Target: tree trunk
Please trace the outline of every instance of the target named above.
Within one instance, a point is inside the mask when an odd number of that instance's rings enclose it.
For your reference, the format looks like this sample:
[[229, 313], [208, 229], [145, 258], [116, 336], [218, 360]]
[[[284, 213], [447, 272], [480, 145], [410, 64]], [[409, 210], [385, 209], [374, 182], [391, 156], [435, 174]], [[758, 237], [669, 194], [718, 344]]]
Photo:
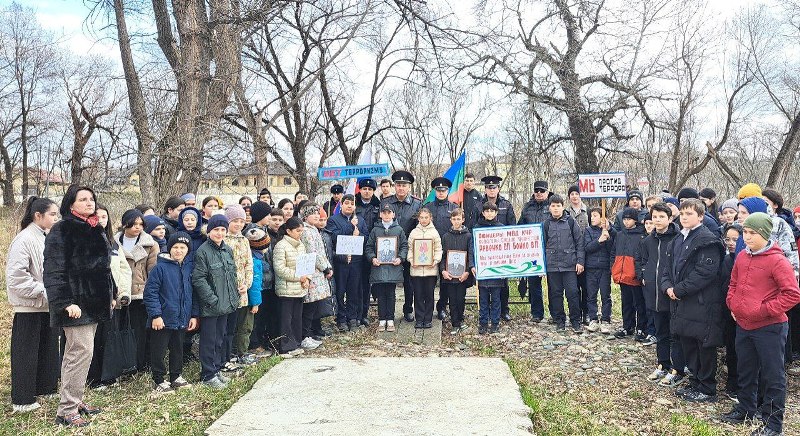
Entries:
[[22, 195], [23, 203], [28, 196], [29, 186], [28, 155], [29, 154], [28, 145], [28, 114], [29, 108], [25, 103], [24, 94], [22, 92], [21, 97], [22, 119], [20, 139], [22, 154]]
[[782, 145], [774, 161], [768, 177], [767, 186], [772, 187], [779, 187], [785, 184], [794, 160], [800, 148], [800, 113], [798, 113], [792, 122], [790, 128]]
[[4, 139], [0, 141], [0, 159], [2, 159], [4, 178], [0, 182], [2, 184], [3, 206], [11, 206], [16, 205], [13, 187], [13, 167]]

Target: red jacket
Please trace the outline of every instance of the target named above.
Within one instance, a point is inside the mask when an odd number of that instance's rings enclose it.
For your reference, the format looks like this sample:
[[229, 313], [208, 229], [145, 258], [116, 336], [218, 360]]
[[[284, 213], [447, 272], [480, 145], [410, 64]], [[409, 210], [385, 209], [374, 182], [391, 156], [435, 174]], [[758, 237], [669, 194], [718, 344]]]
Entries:
[[754, 330], [769, 325], [788, 321], [786, 312], [800, 302], [800, 289], [792, 267], [779, 246], [773, 243], [766, 251], [754, 255], [745, 249], [736, 258], [732, 272], [726, 302], [740, 327], [746, 330]]

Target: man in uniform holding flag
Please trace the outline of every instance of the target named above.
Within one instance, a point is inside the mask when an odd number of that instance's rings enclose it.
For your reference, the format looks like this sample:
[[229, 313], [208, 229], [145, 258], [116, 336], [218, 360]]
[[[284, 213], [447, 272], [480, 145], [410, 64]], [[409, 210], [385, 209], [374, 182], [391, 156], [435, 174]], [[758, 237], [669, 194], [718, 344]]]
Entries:
[[[431, 212], [432, 216], [432, 221], [440, 237], [446, 234], [452, 225], [450, 221], [450, 213], [459, 206], [448, 200], [449, 192], [453, 182], [444, 177], [437, 177], [431, 182], [431, 186], [434, 190], [435, 194], [435, 199], [425, 205]], [[447, 307], [449, 298], [440, 286], [439, 298], [436, 304], [437, 319], [444, 320], [446, 316], [445, 308]]]
[[[484, 183], [484, 190], [485, 194], [482, 200], [483, 203], [490, 202], [496, 205], [498, 209], [497, 220], [504, 226], [516, 225], [516, 219], [512, 204], [500, 194], [499, 186], [502, 178], [495, 175], [487, 175], [480, 180]], [[507, 280], [505, 285], [501, 290], [500, 300], [501, 302], [501, 318], [506, 321], [511, 321], [509, 303], [509, 290]]]
[[[403, 170], [397, 170], [392, 175], [392, 179], [395, 185], [395, 194], [386, 198], [381, 201], [381, 205], [386, 204], [390, 204], [395, 212], [396, 220], [403, 230], [407, 238], [410, 233], [418, 224], [417, 218], [418, 213], [422, 206], [422, 201], [418, 198], [410, 195], [411, 185], [414, 181], [414, 177], [410, 172]], [[414, 322], [414, 317], [413, 298], [414, 294], [410, 278], [410, 263], [403, 259], [404, 293], [404, 303], [403, 308], [404, 318], [406, 322]]]

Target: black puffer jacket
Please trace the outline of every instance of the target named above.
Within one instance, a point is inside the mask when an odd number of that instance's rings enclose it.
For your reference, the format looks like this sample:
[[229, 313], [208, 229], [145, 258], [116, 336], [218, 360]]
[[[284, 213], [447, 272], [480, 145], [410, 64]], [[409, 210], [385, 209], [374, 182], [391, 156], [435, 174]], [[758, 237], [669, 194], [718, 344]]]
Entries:
[[[439, 267], [440, 275], [447, 267], [447, 254], [449, 250], [463, 251], [467, 252], [466, 270], [471, 273], [464, 283], [467, 287], [471, 287], [474, 283], [474, 278], [471, 271], [474, 266], [474, 251], [472, 234], [466, 227], [462, 226], [461, 230], [454, 230], [452, 227], [441, 236], [442, 242], [443, 255]], [[458, 279], [448, 280], [441, 278], [441, 282], [450, 283], [459, 283]]]
[[545, 200], [544, 202], [538, 202], [533, 198], [525, 204], [521, 213], [518, 224], [526, 224], [541, 223], [545, 220], [550, 218], [549, 207], [549, 200]]
[[[108, 321], [111, 315], [111, 302], [115, 292], [110, 265], [111, 260], [109, 243], [104, 234], [104, 229], [99, 225], [92, 227], [84, 221], [72, 215], [66, 215], [62, 220], [55, 224], [45, 239], [43, 282], [47, 293], [52, 327], [67, 327], [85, 325]], [[70, 318], [65, 310], [68, 305], [76, 304], [81, 310], [81, 318]]]
[[662, 275], [667, 265], [667, 253], [671, 246], [672, 240], [680, 234], [677, 224], [671, 222], [664, 233], [659, 233], [654, 230], [642, 241], [642, 247], [636, 259], [637, 278], [642, 282], [644, 296], [647, 309], [659, 312], [670, 312], [670, 299], [660, 288], [659, 284]]
[[[505, 226], [514, 225], [516, 221], [516, 217], [514, 212], [513, 205], [506, 199], [503, 196], [499, 195], [498, 196], [495, 203], [498, 208], [497, 220], [501, 225]], [[486, 194], [482, 198], [482, 202], [484, 203], [488, 201]], [[482, 205], [481, 208], [482, 211]]]
[[680, 270], [674, 272], [673, 261], [676, 245], [684, 243], [683, 235], [676, 236], [671, 243], [667, 255], [668, 265], [665, 269], [660, 286], [662, 293], [673, 287], [677, 300], [671, 300], [671, 332], [676, 335], [691, 337], [702, 341], [703, 347], [715, 347], [723, 345], [722, 307], [725, 303], [725, 293], [720, 290], [719, 274], [724, 253], [722, 241], [703, 225], [692, 231], [697, 235], [690, 235], [686, 249], [686, 260]]

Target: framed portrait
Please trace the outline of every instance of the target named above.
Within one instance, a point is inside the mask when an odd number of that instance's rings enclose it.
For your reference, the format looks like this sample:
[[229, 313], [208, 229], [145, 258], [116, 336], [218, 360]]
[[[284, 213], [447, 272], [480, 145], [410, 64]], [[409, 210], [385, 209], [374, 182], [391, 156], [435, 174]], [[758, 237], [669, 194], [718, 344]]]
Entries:
[[413, 243], [412, 251], [413, 255], [411, 264], [414, 266], [431, 266], [434, 264], [433, 239], [416, 239]]
[[467, 251], [452, 250], [448, 250], [446, 260], [446, 269], [451, 276], [455, 277], [459, 277], [466, 272], [467, 255]]
[[397, 256], [398, 244], [398, 236], [378, 236], [376, 239], [376, 252], [377, 258], [380, 264], [391, 264]]

